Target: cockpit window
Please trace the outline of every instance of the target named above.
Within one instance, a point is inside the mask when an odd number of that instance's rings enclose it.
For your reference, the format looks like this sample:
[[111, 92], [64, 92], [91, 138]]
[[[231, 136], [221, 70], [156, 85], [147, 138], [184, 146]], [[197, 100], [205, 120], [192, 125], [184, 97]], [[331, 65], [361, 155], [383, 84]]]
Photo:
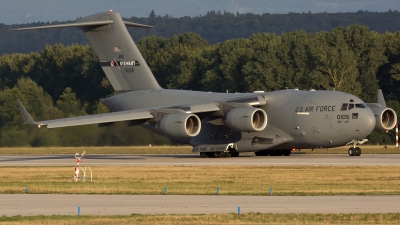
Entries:
[[341, 111], [346, 111], [347, 109], [348, 103], [343, 103], [341, 109]]
[[355, 104], [355, 107], [358, 108], [366, 108], [366, 105], [364, 104]]
[[352, 110], [350, 109], [354, 108], [354, 104], [349, 104], [348, 106], [348, 110]]

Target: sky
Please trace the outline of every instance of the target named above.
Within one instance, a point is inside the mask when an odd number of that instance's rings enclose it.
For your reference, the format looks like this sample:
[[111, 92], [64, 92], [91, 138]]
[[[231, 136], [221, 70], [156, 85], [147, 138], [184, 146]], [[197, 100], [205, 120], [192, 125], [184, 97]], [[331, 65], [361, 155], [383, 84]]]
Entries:
[[84, 17], [96, 13], [110, 10], [111, 9], [118, 12], [124, 17], [146, 17], [150, 14], [151, 10], [155, 11], [156, 15], [167, 15], [175, 17], [191, 16], [192, 17], [204, 15], [210, 10], [232, 12], [261, 14], [265, 13], [276, 14], [285, 14], [291, 12], [299, 13], [312, 11], [312, 13], [325, 12], [333, 13], [340, 12], [356, 12], [360, 10], [379, 12], [391, 10], [396, 10], [400, 11], [400, 0], [200, 0], [104, 0], [0, 0], [0, 23], [8, 24], [16, 24], [38, 22], [45, 22], [75, 20], [80, 17]]

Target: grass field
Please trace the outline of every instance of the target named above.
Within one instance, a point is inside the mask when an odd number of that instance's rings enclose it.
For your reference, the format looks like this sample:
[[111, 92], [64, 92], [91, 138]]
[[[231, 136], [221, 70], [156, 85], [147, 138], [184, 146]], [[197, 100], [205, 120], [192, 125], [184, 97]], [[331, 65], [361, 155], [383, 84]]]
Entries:
[[[269, 195], [269, 189], [273, 187], [273, 195], [400, 195], [400, 166], [282, 166], [164, 166], [162, 167], [92, 167], [93, 173], [93, 182], [72, 182], [73, 167], [3, 167], [0, 176], [0, 194], [11, 193], [24, 193], [27, 186], [30, 194], [55, 193], [73, 194], [77, 193], [96, 194], [162, 194], [164, 186], [168, 189], [167, 194], [187, 194], [214, 195], [218, 186], [221, 195]], [[274, 214], [247, 213], [242, 215], [230, 214], [184, 215], [142, 215], [120, 216], [54, 216], [0, 217], [0, 224], [142, 224], [283, 224], [399, 224], [400, 214]], [[137, 147], [77, 147], [23, 148], [0, 148], [0, 154], [73, 154], [85, 151], [89, 154], [191, 154], [191, 146], [159, 146], [155, 147], [139, 146]], [[361, 146], [364, 154], [399, 154], [400, 150], [392, 146]], [[347, 154], [349, 146], [340, 148], [295, 151], [291, 154]]]
[[391, 213], [385, 214], [270, 214], [251, 213], [242, 215], [232, 214], [219, 214], [197, 215], [142, 215], [120, 216], [32, 216], [22, 217], [18, 216], [12, 217], [0, 217], [0, 224], [11, 224], [15, 225], [20, 224], [79, 224], [86, 225], [109, 224], [117, 224], [121, 225], [128, 224], [140, 224], [144, 225], [163, 224], [172, 224], [176, 225], [191, 224], [292, 224], [296, 225], [301, 224], [315, 224], [319, 225], [334, 224], [398, 224], [400, 220], [400, 214], [395, 214]]
[[151, 167], [92, 167], [93, 173], [93, 182], [72, 182], [73, 167], [3, 167], [0, 176], [0, 194], [24, 193], [27, 186], [30, 194], [49, 194], [53, 193], [68, 194], [163, 194], [163, 188], [167, 187], [167, 194], [212, 195], [216, 193], [216, 187], [220, 188], [220, 195], [269, 195], [269, 189], [273, 187], [273, 195], [289, 196], [318, 195], [400, 195], [400, 166], [159, 166]]
[[[133, 146], [131, 147], [45, 147], [35, 148], [31, 147], [15, 148], [0, 148], [0, 154], [70, 154], [81, 153], [85, 151], [89, 154], [191, 154], [192, 146], [155, 146], [151, 147], [145, 146]], [[372, 146], [367, 146], [360, 146], [362, 149], [362, 154], [400, 154], [400, 150], [394, 146]], [[300, 151], [293, 151], [292, 154], [347, 154], [347, 151], [350, 146], [343, 147], [326, 149], [316, 149], [313, 151], [310, 149], [303, 149]], [[253, 154], [252, 152], [247, 154]]]

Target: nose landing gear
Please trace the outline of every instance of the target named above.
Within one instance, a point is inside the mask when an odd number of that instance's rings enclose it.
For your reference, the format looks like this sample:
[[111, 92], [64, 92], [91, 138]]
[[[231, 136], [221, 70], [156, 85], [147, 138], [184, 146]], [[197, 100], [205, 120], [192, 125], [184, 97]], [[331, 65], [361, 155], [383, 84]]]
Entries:
[[358, 144], [363, 144], [368, 141], [368, 139], [356, 140], [356, 139], [348, 143], [347, 144], [347, 145], [352, 144], [353, 146], [354, 147], [350, 147], [348, 151], [349, 156], [360, 156], [361, 154], [361, 148], [355, 146]]

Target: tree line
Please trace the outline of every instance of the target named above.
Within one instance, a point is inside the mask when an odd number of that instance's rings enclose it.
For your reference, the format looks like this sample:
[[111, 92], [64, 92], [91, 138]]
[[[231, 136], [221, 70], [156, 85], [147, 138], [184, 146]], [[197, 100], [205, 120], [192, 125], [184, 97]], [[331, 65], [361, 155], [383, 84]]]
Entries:
[[[147, 18], [130, 17], [123, 20], [155, 26], [150, 29], [127, 28], [135, 41], [143, 37], [152, 35], [168, 38], [176, 34], [190, 32], [197, 33], [209, 42], [210, 44], [221, 43], [227, 40], [241, 38], [247, 38], [253, 34], [262, 32], [273, 33], [279, 35], [297, 30], [303, 30], [310, 33], [322, 31], [331, 31], [333, 28], [341, 26], [346, 27], [353, 24], [358, 24], [366, 26], [375, 31], [382, 34], [386, 32], [394, 32], [400, 30], [400, 12], [396, 11], [380, 12], [381, 13], [364, 11], [344, 13], [313, 13], [263, 14], [261, 15], [249, 13], [244, 14], [215, 11], [210, 11], [205, 16], [175, 18], [168, 15], [161, 16], [152, 11]], [[74, 21], [55, 21], [51, 23], [40, 23], [5, 25], [0, 23], [0, 55], [4, 53], [27, 53], [35, 51], [41, 51], [46, 44], [54, 44], [61, 43], [65, 45], [70, 45], [74, 43], [83, 44], [88, 44], [87, 40], [82, 31], [77, 28], [54, 29], [16, 32], [10, 32], [9, 30], [14, 28], [39, 26], [52, 24], [69, 23]]]
[[[381, 34], [361, 25], [352, 25], [347, 27], [336, 27], [330, 31], [310, 32], [298, 30], [277, 35], [273, 33], [256, 33], [247, 38], [237, 38], [219, 43], [211, 44], [198, 34], [186, 32], [168, 38], [157, 36], [146, 36], [137, 42], [138, 47], [161, 86], [165, 88], [220, 92], [252, 92], [257, 90], [272, 91], [289, 88], [344, 91], [355, 95], [367, 102], [376, 102], [377, 89], [382, 88], [388, 105], [400, 113], [400, 32], [388, 32]], [[98, 63], [98, 59], [91, 46], [75, 44], [68, 46], [61, 44], [47, 45], [41, 52], [4, 54], [0, 57], [0, 105], [0, 146], [49, 146], [120, 145], [171, 144], [169, 140], [138, 127], [128, 127], [123, 123], [99, 129], [94, 125], [48, 130], [22, 125], [23, 121], [15, 100], [19, 98], [36, 120], [42, 120], [106, 112], [109, 110], [99, 102], [103, 98], [115, 94]], [[394, 131], [389, 133], [375, 132], [369, 136], [370, 144], [378, 143], [383, 144], [393, 143]]]

